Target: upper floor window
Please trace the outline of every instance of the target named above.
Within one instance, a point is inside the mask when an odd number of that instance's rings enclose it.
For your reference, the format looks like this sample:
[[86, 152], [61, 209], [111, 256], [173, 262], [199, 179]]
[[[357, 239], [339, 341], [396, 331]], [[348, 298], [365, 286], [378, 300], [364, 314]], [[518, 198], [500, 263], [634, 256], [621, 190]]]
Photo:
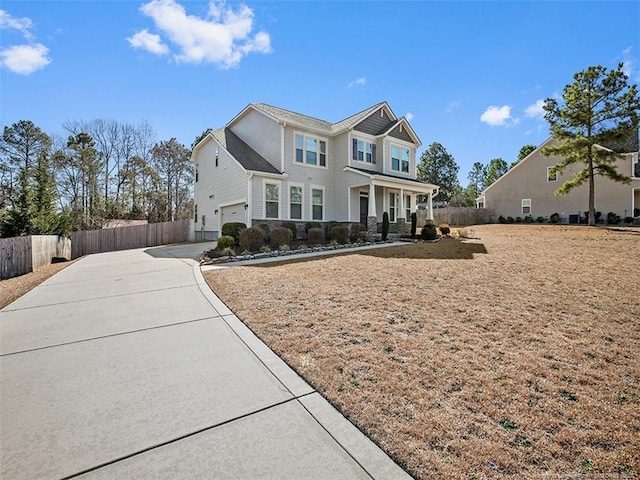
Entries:
[[376, 162], [376, 145], [373, 143], [358, 139], [353, 139], [352, 150], [352, 159], [363, 162], [375, 164]]
[[326, 167], [327, 145], [326, 141], [307, 135], [295, 134], [295, 161], [299, 163], [305, 163], [309, 165], [315, 165], [323, 167]]
[[547, 167], [547, 181], [550, 182], [555, 182], [558, 180], [557, 173], [558, 172], [553, 172], [550, 170], [554, 167]]
[[392, 145], [391, 148], [391, 169], [395, 171], [399, 171], [409, 173], [409, 149], [400, 146]]

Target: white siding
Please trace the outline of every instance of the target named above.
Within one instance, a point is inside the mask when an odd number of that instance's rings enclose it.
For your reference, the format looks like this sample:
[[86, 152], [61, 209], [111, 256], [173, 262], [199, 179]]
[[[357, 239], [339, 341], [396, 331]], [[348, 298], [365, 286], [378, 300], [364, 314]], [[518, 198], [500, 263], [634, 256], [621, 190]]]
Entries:
[[[195, 226], [195, 232], [203, 231], [202, 216], [205, 215], [204, 232], [220, 232], [220, 206], [233, 204], [241, 201], [245, 202], [247, 198], [247, 174], [241, 166], [218, 143], [215, 139], [210, 139], [197, 150], [193, 161], [198, 164], [198, 182], [195, 183], [194, 194], [195, 203], [198, 207], [198, 216]], [[218, 166], [215, 165], [216, 150], [218, 154]], [[214, 211], [218, 209], [218, 215]]]
[[281, 132], [280, 126], [276, 121], [250, 108], [246, 114], [231, 127], [231, 130], [248, 145], [277, 169], [281, 170], [281, 150], [280, 146]]

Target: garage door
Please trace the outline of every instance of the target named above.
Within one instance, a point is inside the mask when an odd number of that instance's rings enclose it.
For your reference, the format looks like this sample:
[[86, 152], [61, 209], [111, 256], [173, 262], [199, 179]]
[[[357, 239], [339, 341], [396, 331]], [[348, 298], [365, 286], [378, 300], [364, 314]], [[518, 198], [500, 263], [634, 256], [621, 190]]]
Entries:
[[227, 206], [221, 208], [222, 215], [221, 220], [221, 226], [226, 223], [233, 222], [237, 222], [246, 223], [245, 219], [245, 215], [244, 202], [239, 203]]

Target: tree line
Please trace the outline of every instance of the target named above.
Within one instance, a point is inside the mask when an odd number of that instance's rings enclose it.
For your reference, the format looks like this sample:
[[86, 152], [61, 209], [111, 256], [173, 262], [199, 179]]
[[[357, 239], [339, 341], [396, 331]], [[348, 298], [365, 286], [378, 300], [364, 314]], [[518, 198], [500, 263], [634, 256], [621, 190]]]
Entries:
[[536, 145], [525, 145], [520, 149], [517, 159], [509, 165], [503, 158], [492, 159], [486, 164], [479, 162], [474, 163], [468, 175], [469, 182], [465, 188], [460, 183], [458, 178], [459, 168], [453, 156], [439, 142], [434, 142], [422, 153], [420, 161], [417, 167], [417, 178], [422, 181], [438, 185], [440, 189], [437, 200], [451, 206], [458, 207], [475, 207], [477, 198], [483, 190], [489, 186], [528, 155], [536, 149]]
[[31, 121], [22, 120], [5, 127], [0, 142], [0, 236], [5, 237], [36, 234], [68, 235], [71, 231], [99, 229], [107, 219], [146, 220], [150, 222], [169, 221], [191, 217], [193, 207], [191, 150], [174, 139], [157, 142], [151, 125], [144, 121], [137, 124], [124, 123], [113, 120], [97, 119], [90, 121], [71, 121], [62, 125], [67, 134], [66, 138], [49, 136]]

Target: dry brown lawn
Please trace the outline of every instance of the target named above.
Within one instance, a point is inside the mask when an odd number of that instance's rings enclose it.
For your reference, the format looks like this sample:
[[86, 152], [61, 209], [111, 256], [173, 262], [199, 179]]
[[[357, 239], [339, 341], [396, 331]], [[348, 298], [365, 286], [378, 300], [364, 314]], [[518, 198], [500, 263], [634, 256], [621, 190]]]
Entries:
[[296, 262], [218, 269], [204, 274], [213, 290], [250, 328], [346, 416], [416, 478], [531, 478], [588, 475], [592, 478], [633, 478], [640, 475], [640, 229], [617, 229], [559, 226], [472, 226], [473, 240], [445, 238], [436, 243], [421, 243]]
[[64, 268], [74, 262], [63, 262], [48, 265], [37, 270], [20, 276], [8, 279], [0, 280], [0, 308], [3, 308]]

